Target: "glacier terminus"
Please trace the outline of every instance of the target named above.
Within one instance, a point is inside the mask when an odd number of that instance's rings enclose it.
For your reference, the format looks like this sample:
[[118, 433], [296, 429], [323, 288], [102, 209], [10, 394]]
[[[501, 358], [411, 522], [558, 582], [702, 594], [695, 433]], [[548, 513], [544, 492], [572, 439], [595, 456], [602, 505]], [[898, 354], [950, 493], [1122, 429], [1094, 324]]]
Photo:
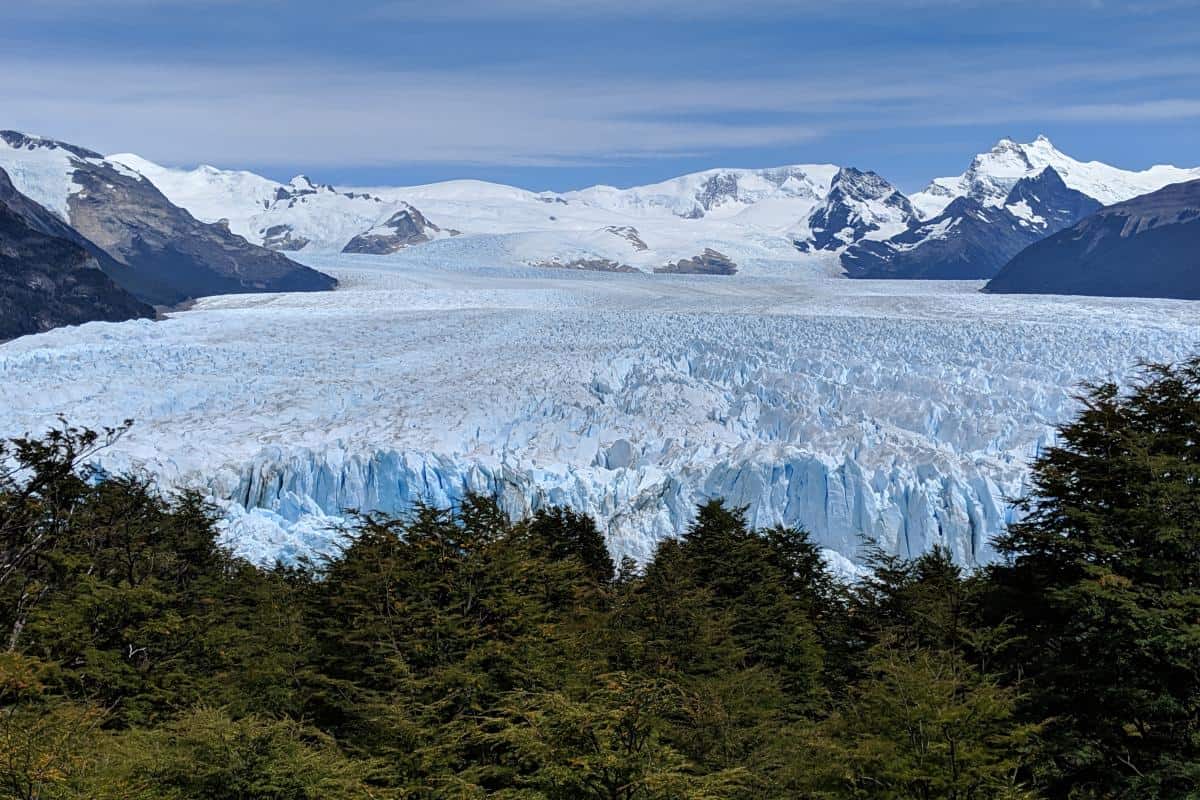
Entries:
[[220, 506], [227, 544], [259, 563], [330, 551], [347, 510], [401, 512], [417, 501], [450, 505], [470, 490], [495, 494], [514, 515], [543, 504], [566, 504], [597, 516], [614, 552], [646, 558], [658, 540], [686, 527], [698, 502], [717, 496], [748, 507], [754, 524], [802, 524], [846, 571], [870, 543], [906, 556], [944, 545], [964, 565], [994, 559], [990, 541], [1012, 519], [1012, 500], [1024, 492], [1029, 459], [1054, 439], [1055, 426], [1070, 418], [1081, 382], [1128, 378], [1140, 360], [1180, 360], [1200, 344], [1194, 305], [1182, 301], [980, 295], [978, 281], [853, 281], [833, 275], [818, 257], [807, 267], [752, 262], [736, 280], [715, 276], [632, 275], [529, 268], [473, 238], [454, 236], [386, 257], [314, 253], [299, 260], [339, 279], [336, 292], [225, 295], [205, 298], [161, 321], [98, 322], [17, 339], [0, 347], [0, 436], [43, 430], [67, 407], [75, 424], [95, 427], [135, 419], [134, 428], [101, 458], [107, 470], [142, 470], [178, 487], [199, 486]]

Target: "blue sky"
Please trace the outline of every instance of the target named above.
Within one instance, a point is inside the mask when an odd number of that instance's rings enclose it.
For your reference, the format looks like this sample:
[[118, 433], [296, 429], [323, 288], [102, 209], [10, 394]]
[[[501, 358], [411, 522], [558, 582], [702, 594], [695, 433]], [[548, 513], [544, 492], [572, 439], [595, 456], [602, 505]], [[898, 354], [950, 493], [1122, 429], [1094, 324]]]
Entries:
[[5, 5], [0, 40], [0, 126], [39, 133], [109, 152], [132, 151], [162, 163], [248, 168], [283, 180], [302, 170], [322, 181], [365, 185], [476, 177], [534, 188], [566, 189], [599, 182], [630, 186], [708, 167], [830, 162], [874, 169], [909, 191], [938, 175], [961, 173], [971, 155], [1006, 135], [1027, 141], [1043, 131], [1068, 154], [1133, 168], [1158, 163], [1200, 165], [1200, 3], [1195, 0], [1057, 0], [990, 2], [950, 0], [763, 0], [743, 3], [694, 0], [39, 0]]

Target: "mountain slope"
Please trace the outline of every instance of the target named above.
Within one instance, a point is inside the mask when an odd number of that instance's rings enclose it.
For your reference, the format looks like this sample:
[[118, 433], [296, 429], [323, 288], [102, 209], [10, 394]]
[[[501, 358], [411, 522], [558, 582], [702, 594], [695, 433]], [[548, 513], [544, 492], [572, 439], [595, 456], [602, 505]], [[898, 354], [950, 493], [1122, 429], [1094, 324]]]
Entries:
[[875, 172], [864, 172], [854, 168], [841, 168], [834, 177], [823, 203], [814, 210], [808, 220], [812, 243], [802, 240], [795, 243], [803, 253], [810, 249], [835, 250], [882, 231], [883, 235], [873, 238], [884, 238], [900, 231], [918, 220], [918, 215], [909, 200], [893, 186]]
[[840, 261], [849, 277], [864, 278], [978, 279], [994, 276], [1011, 257], [1030, 244], [1075, 222], [1100, 208], [1098, 201], [1067, 187], [1054, 169], [1046, 168], [1036, 175], [1018, 180], [1000, 206], [987, 205], [972, 197], [956, 197], [941, 214], [885, 241], [862, 241], [845, 250]]
[[[165, 168], [130, 153], [108, 157], [148, 176], [175, 202], [207, 221], [227, 220], [231, 230], [267, 247], [296, 252], [342, 252], [383, 254], [460, 234], [478, 239], [479, 248], [532, 265], [608, 263], [626, 271], [654, 271], [713, 249], [726, 253], [742, 242], [738, 260], [771, 257], [797, 258], [786, 249], [792, 239], [806, 249], [817, 236], [823, 241], [813, 249], [833, 249], [875, 231], [892, 233], [914, 215], [903, 196], [875, 174], [828, 165], [798, 165], [767, 169], [717, 169], [683, 176], [652, 185], [623, 188], [596, 186], [572, 192], [536, 192], [482, 181], [462, 180], [419, 186], [340, 189], [313, 183], [303, 176], [283, 185], [248, 173], [201, 167], [191, 170]], [[773, 250], [757, 244], [768, 238], [782, 246]], [[639, 242], [632, 249], [621, 232], [626, 231]]]
[[1103, 209], [1075, 225], [1025, 249], [1013, 258], [986, 287], [986, 291], [1001, 293], [1038, 293], [1200, 299], [1200, 179], [1170, 186], [1144, 196]]
[[121, 321], [141, 317], [153, 317], [154, 311], [117, 286], [100, 268], [99, 260], [72, 236], [73, 232], [50, 212], [15, 190], [6, 172], [0, 169], [0, 341], [57, 327], [93, 321]]
[[337, 284], [332, 278], [298, 264], [277, 253], [255, 246], [218, 224], [203, 224], [172, 203], [143, 175], [84, 148], [9, 131], [0, 131], [0, 167], [8, 170], [15, 188], [50, 210], [82, 236], [127, 269], [110, 273], [115, 281], [147, 303], [170, 304], [201, 295], [251, 291], [301, 291], [329, 289]]
[[1019, 180], [1039, 173], [1047, 167], [1053, 168], [1062, 178], [1066, 185], [1106, 205], [1130, 199], [1173, 183], [1200, 178], [1200, 168], [1183, 169], [1167, 165], [1158, 165], [1142, 171], [1123, 170], [1100, 162], [1080, 162], [1056, 149], [1046, 136], [1038, 136], [1034, 142], [1022, 144], [1008, 138], [1001, 139], [989, 152], [976, 155], [967, 171], [958, 176], [934, 179], [924, 190], [911, 196], [912, 203], [925, 218], [937, 217], [956, 197], [971, 197], [986, 206], [1001, 205]]
[[169, 199], [203, 221], [213, 223], [224, 222], [232, 232], [268, 249], [288, 252], [309, 251], [389, 253], [404, 247], [451, 235], [403, 200], [386, 199], [371, 190], [340, 190], [300, 174], [284, 185], [247, 171], [227, 171], [208, 166], [185, 170], [163, 167], [134, 154], [121, 153], [108, 158], [146, 175]]

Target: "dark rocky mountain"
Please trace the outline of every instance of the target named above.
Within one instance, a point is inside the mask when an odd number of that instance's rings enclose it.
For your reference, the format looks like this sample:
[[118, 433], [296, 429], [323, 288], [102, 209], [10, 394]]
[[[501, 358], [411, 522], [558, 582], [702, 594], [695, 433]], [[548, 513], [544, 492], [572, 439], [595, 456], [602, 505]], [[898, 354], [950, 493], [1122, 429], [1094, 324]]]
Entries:
[[[345, 245], [342, 252], [349, 253], [384, 255], [394, 253], [407, 247], [431, 241], [435, 234], [443, 232], [441, 228], [431, 222], [417, 209], [409, 206], [393, 214], [388, 220], [374, 228], [356, 236]], [[451, 235], [456, 235], [458, 231], [446, 231]]]
[[154, 310], [119, 287], [101, 268], [100, 259], [78, 240], [79, 236], [52, 213], [16, 191], [6, 172], [0, 169], [0, 341], [61, 326], [94, 321], [115, 321], [154, 316]]
[[903, 232], [884, 241], [863, 240], [848, 248], [840, 257], [847, 276], [858, 278], [974, 279], [993, 277], [1015, 255], [1031, 244], [1074, 223], [1100, 208], [1099, 202], [1067, 186], [1052, 168], [1046, 168], [1037, 175], [1017, 181], [1000, 206], [985, 205], [973, 197], [958, 197], [938, 217], [914, 224]]
[[885, 179], [873, 172], [866, 172], [853, 168], [841, 168], [832, 180], [830, 191], [824, 203], [814, 211], [808, 222], [812, 236], [811, 241], [797, 241], [795, 246], [803, 252], [811, 250], [835, 250], [860, 239], [867, 234], [880, 228], [879, 221], [881, 216], [893, 218], [895, 222], [910, 225], [918, 221], [919, 217], [909, 200]]
[[[3, 130], [0, 136], [7, 148], [6, 163], [21, 164], [23, 155], [43, 170], [57, 158], [74, 189], [64, 198], [68, 225], [126, 269], [109, 273], [121, 286], [148, 303], [168, 305], [199, 296], [234, 292], [327, 290], [337, 286], [333, 278], [293, 262], [284, 255], [253, 244], [230, 232], [226, 225], [201, 223], [186, 211], [172, 204], [149, 180], [127, 168], [104, 160], [98, 153], [67, 144]], [[101, 266], [109, 270], [112, 265], [104, 261]]]
[[1200, 299], [1200, 179], [1169, 186], [1158, 191], [1101, 209], [1074, 225], [1032, 245], [1017, 254], [987, 285], [985, 291], [1001, 293], [1035, 293]]

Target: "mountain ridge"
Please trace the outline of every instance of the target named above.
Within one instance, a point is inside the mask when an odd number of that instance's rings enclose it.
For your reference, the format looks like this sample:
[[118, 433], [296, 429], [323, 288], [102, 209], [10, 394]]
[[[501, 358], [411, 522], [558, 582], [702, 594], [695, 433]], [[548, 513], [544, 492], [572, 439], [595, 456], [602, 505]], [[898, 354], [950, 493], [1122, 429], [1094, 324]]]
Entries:
[[10, 131], [0, 131], [0, 167], [7, 171], [16, 189], [54, 214], [87, 241], [112, 258], [99, 261], [114, 280], [145, 303], [169, 305], [207, 294], [253, 291], [322, 290], [336, 286], [335, 280], [234, 234], [224, 225], [199, 221], [185, 209], [172, 203], [149, 179], [133, 169], [76, 145]]
[[1200, 180], [1170, 185], [1150, 194], [1104, 208], [1052, 236], [1035, 243], [1015, 255], [985, 287], [985, 291], [996, 293], [1041, 293], [1141, 297], [1158, 297], [1200, 300]]

